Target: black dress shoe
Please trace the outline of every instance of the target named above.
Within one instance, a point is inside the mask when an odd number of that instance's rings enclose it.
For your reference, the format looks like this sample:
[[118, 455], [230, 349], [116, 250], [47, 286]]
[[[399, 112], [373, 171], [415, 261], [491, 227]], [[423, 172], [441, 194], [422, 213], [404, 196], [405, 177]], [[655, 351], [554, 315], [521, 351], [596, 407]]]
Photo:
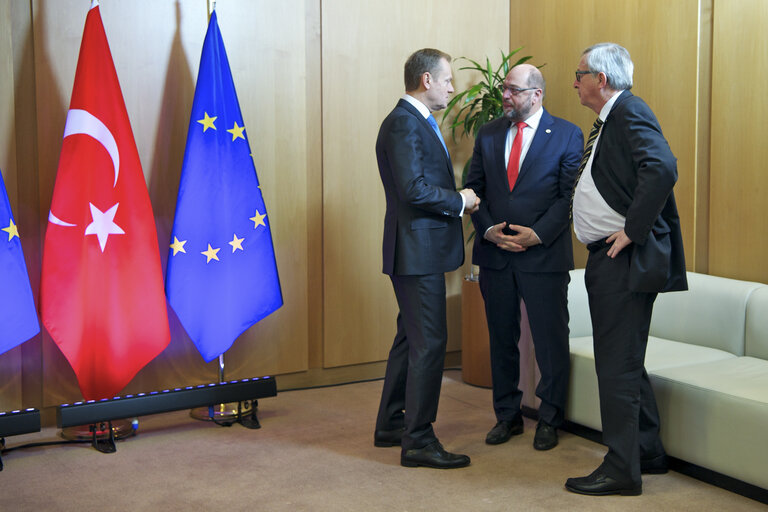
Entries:
[[556, 428], [542, 421], [539, 421], [536, 431], [533, 443], [534, 449], [543, 451], [553, 449], [558, 443], [558, 436]]
[[643, 458], [641, 460], [641, 474], [666, 474], [668, 471], [668, 462], [666, 454], [663, 453], [655, 457]]
[[494, 445], [501, 444], [509, 440], [511, 436], [522, 434], [524, 429], [522, 417], [517, 419], [518, 420], [510, 421], [503, 420], [497, 422], [495, 426], [488, 433], [485, 441], [487, 444]]
[[374, 436], [374, 446], [379, 447], [385, 447], [400, 446], [403, 433], [405, 429], [403, 428], [392, 430], [376, 430]]
[[572, 478], [566, 479], [565, 488], [570, 491], [576, 493], [595, 496], [612, 495], [636, 496], [642, 494], [642, 483], [621, 482], [614, 479], [604, 473], [601, 466], [591, 474], [585, 477]]
[[446, 451], [438, 441], [435, 441], [430, 444], [422, 448], [405, 450], [401, 454], [401, 465], [407, 467], [414, 467], [421, 466], [440, 469], [447, 469], [467, 467], [470, 463], [470, 459], [467, 455], [455, 454]]

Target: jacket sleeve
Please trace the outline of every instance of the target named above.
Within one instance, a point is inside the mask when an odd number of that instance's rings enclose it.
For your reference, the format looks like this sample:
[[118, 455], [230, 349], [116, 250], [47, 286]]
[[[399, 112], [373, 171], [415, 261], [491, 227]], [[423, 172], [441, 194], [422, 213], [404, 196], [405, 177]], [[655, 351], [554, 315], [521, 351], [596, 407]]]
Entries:
[[481, 201], [478, 210], [471, 217], [477, 235], [482, 241], [486, 231], [494, 224], [490, 213], [489, 204], [487, 200], [486, 187], [487, 183], [482, 148], [483, 142], [487, 136], [487, 129], [481, 128], [475, 141], [470, 167], [464, 187], [472, 189]]
[[626, 213], [625, 233], [635, 244], [644, 245], [653, 226], [660, 214], [677, 180], [677, 161], [661, 131], [658, 121], [648, 106], [640, 98], [633, 97], [628, 100], [625, 110], [619, 120], [623, 136], [628, 143], [637, 176], [637, 183], [631, 203]]

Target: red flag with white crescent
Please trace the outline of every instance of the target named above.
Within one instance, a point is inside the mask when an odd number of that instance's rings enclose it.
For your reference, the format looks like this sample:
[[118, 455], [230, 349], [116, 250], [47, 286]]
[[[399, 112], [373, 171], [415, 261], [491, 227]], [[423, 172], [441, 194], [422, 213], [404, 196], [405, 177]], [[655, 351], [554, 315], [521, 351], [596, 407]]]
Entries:
[[163, 351], [170, 339], [158, 244], [151, 205], [139, 157], [97, 4], [94, 0], [86, 19], [45, 238], [41, 284], [41, 306], [44, 325], [75, 371], [84, 399], [97, 399], [116, 396], [141, 368]]

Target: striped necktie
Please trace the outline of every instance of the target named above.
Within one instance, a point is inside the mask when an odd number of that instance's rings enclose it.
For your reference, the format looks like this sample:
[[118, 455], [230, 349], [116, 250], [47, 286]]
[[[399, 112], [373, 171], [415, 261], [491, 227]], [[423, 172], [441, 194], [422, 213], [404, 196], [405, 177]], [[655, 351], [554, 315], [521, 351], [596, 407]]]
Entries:
[[586, 143], [584, 153], [580, 163], [574, 183], [571, 196], [569, 211], [569, 218], [572, 219], [573, 205], [573, 201], [577, 185], [590, 157], [595, 142], [600, 132], [600, 129], [604, 121], [598, 117], [594, 123]]

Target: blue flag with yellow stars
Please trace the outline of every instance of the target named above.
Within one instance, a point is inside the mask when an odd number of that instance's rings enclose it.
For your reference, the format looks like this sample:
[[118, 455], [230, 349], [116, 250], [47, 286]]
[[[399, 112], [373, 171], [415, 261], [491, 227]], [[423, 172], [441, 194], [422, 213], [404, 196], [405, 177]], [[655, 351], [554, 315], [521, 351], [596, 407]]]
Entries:
[[283, 304], [269, 221], [252, 157], [224, 45], [214, 11], [211, 17], [203, 47], [187, 138], [167, 268], [166, 293], [170, 304], [205, 361], [209, 362], [225, 352], [246, 329], [276, 310]]
[[40, 328], [26, 266], [19, 237], [18, 229], [14, 221], [1, 172], [0, 175], [0, 275], [2, 275], [2, 286], [0, 286], [0, 354], [5, 352], [26, 341], [40, 332]]

